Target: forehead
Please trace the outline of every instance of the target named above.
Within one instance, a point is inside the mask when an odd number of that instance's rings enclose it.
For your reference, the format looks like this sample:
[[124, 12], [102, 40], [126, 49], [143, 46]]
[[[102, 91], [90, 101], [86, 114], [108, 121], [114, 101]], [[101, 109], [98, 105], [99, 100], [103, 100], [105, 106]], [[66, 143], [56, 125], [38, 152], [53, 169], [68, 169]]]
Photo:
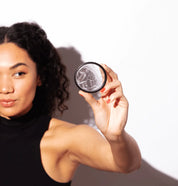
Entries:
[[30, 66], [34, 66], [35, 64], [31, 59], [26, 51], [26, 50], [23, 49], [19, 47], [13, 43], [2, 43], [4, 44], [0, 44], [0, 65], [1, 69], [3, 67], [8, 67], [12, 66], [17, 63], [22, 62], [28, 64]]

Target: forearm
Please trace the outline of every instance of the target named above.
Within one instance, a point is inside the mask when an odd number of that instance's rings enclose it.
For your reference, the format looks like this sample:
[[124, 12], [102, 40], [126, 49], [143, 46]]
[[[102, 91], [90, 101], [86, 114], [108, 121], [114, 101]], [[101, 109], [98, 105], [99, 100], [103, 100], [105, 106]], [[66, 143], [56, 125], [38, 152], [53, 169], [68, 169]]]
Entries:
[[117, 141], [109, 141], [111, 148], [114, 160], [116, 164], [117, 168], [119, 172], [127, 173], [137, 169], [140, 167], [141, 161], [141, 156], [139, 148], [136, 142], [129, 134], [124, 131], [123, 131], [122, 135], [120, 135], [117, 139]]

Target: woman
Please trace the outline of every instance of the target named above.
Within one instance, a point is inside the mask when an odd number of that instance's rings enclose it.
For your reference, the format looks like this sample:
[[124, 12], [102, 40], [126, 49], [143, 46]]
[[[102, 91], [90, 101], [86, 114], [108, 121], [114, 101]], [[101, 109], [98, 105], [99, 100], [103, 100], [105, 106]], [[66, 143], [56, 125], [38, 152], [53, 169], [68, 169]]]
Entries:
[[140, 152], [136, 142], [124, 129], [126, 124], [128, 112], [128, 102], [123, 93], [121, 84], [116, 74], [110, 68], [103, 64], [103, 66], [107, 73], [107, 82], [105, 86], [101, 91], [101, 98], [97, 101], [91, 94], [80, 91], [79, 92], [90, 105], [94, 112], [96, 124], [102, 133], [102, 135], [92, 128], [86, 125], [75, 125], [52, 117], [54, 112], [57, 107], [61, 113], [67, 108], [64, 103], [68, 98], [68, 81], [65, 72], [65, 66], [61, 63], [57, 51], [47, 38], [46, 33], [35, 23], [24, 23], [17, 23], [9, 27], [1, 27], [0, 30], [0, 146], [1, 150], [0, 157], [0, 184], [4, 186], [15, 185], [22, 186], [37, 186], [41, 185], [45, 186], [70, 185], [75, 171], [80, 164], [84, 164], [102, 170], [126, 173], [139, 168], [141, 160]]

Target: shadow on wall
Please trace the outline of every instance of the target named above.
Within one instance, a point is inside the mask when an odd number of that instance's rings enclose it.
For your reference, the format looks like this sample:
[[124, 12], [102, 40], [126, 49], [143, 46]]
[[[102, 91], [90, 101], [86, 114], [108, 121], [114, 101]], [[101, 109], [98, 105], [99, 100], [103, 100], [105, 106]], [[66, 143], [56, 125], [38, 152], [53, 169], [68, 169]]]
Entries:
[[[72, 47], [68, 48], [58, 48], [57, 50], [61, 58], [62, 63], [67, 67], [67, 77], [69, 78], [70, 84], [69, 89], [70, 97], [67, 103], [68, 109], [63, 114], [61, 119], [72, 123], [79, 124], [85, 123], [86, 124], [90, 123], [90, 125], [94, 125], [93, 113], [91, 112], [91, 108], [87, 105], [83, 97], [81, 97], [78, 93], [79, 90], [75, 84], [74, 79], [74, 75], [75, 71], [79, 66], [83, 64], [80, 53], [75, 49]], [[58, 112], [56, 115], [57, 115], [58, 118]]]
[[150, 166], [148, 163], [143, 160], [142, 161], [142, 165], [140, 169], [131, 173], [127, 174], [121, 174], [102, 171], [97, 170], [89, 167], [84, 166], [80, 166], [75, 175], [72, 186], [178, 186], [178, 180], [176, 180], [164, 174]]
[[[127, 174], [120, 174], [97, 170], [83, 165], [80, 166], [75, 174], [72, 184], [72, 186], [130, 186], [178, 186], [178, 180], [174, 179], [159, 171], [150, 166], [146, 161], [142, 160], [142, 165], [140, 169], [134, 172]], [[71, 47], [69, 48], [58, 48], [57, 50], [61, 57], [62, 62], [66, 65], [67, 69], [67, 74], [70, 81], [70, 89], [69, 87], [70, 94], [70, 98], [67, 104], [70, 110], [65, 111], [63, 115], [60, 119], [77, 124], [84, 123], [94, 126], [94, 122], [93, 115], [91, 109], [81, 96], [78, 93], [78, 89], [74, 82], [74, 72], [83, 62], [80, 54], [75, 48]]]

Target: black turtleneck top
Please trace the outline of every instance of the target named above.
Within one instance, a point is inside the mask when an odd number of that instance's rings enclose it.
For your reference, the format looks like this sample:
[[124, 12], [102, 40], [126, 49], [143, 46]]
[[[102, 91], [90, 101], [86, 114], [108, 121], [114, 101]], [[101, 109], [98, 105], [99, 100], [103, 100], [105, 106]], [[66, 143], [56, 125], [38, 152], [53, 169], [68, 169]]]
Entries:
[[37, 112], [32, 109], [29, 113], [19, 118], [9, 120], [2, 117], [0, 117], [0, 185], [5, 186], [11, 186], [15, 185], [20, 186], [70, 186], [72, 182], [64, 183], [60, 183], [55, 181], [49, 177], [45, 171], [41, 162], [40, 149], [40, 142], [43, 135], [48, 128], [49, 122], [51, 118], [45, 115], [38, 116]]

